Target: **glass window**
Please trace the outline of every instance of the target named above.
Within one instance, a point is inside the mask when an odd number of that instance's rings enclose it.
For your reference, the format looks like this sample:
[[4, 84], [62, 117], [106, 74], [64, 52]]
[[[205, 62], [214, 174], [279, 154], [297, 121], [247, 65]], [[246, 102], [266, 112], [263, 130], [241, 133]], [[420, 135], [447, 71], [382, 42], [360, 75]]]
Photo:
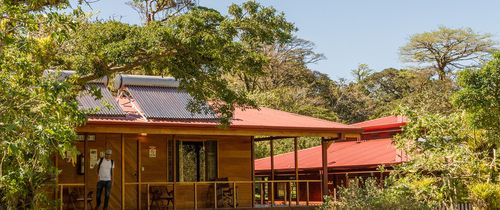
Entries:
[[217, 142], [215, 141], [192, 142], [188, 141], [179, 141], [177, 144], [177, 181], [183, 181], [188, 182], [214, 180], [217, 176]]

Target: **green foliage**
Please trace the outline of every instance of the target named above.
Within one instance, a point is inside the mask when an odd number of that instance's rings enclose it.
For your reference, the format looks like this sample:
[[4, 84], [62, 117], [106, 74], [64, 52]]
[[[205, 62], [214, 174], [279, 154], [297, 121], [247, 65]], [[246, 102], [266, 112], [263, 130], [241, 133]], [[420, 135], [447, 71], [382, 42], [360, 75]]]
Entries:
[[319, 118], [330, 120], [334, 121], [337, 120], [336, 114], [326, 107], [324, 103], [320, 97], [314, 97], [309, 94], [307, 89], [303, 88], [278, 88], [276, 89], [251, 95], [251, 99], [252, 98], [261, 106], [299, 114]]
[[456, 29], [441, 27], [434, 31], [416, 34], [411, 36], [409, 41], [405, 46], [401, 47], [400, 52], [403, 61], [418, 63], [424, 63], [431, 64], [433, 68], [437, 71], [440, 80], [445, 80], [453, 70], [463, 68], [472, 64], [476, 65], [493, 50], [493, 46], [497, 43], [491, 40], [491, 35], [477, 33], [469, 28], [464, 28]]
[[228, 81], [224, 76], [241, 73], [254, 74], [260, 74], [268, 59], [264, 54], [256, 50], [260, 46], [290, 40], [294, 26], [286, 21], [283, 14], [279, 14], [272, 8], [264, 7], [250, 0], [240, 6], [232, 5], [229, 9], [229, 16], [224, 16], [215, 10], [201, 7], [195, 8], [181, 15], [171, 17], [162, 23], [153, 21], [143, 26], [131, 25], [115, 21], [99, 22], [89, 22], [81, 25], [62, 45], [58, 52], [58, 59], [52, 63], [55, 67], [63, 69], [74, 69], [82, 78], [78, 81], [82, 84], [88, 81], [107, 75], [124, 72], [133, 72], [160, 75], [170, 75], [180, 80], [181, 86], [193, 96], [194, 100], [190, 106], [192, 112], [204, 112], [201, 105], [208, 101], [212, 101], [212, 109], [220, 114], [222, 123], [227, 125], [232, 117], [234, 107], [257, 106], [254, 102], [249, 100], [245, 91], [230, 88]]
[[492, 209], [500, 207], [500, 184], [498, 183], [476, 183], [469, 186], [469, 189], [471, 193], [472, 199], [477, 207], [484, 209]]
[[420, 202], [411, 195], [411, 190], [407, 188], [397, 188], [399, 189], [381, 187], [374, 178], [369, 178], [365, 180], [359, 179], [351, 180], [349, 187], [341, 188], [338, 190], [339, 199], [327, 205], [331, 208], [323, 208], [326, 209], [330, 209], [334, 208], [341, 209], [357, 210], [368, 209], [385, 209], [390, 210], [407, 209], [411, 209], [415, 210], [420, 209], [428, 209], [432, 207]]
[[496, 53], [491, 60], [480, 69], [468, 69], [460, 72], [458, 78], [458, 84], [462, 89], [456, 93], [453, 99], [455, 105], [465, 110], [467, 119], [475, 128], [484, 130], [483, 134], [485, 138], [490, 139], [485, 146], [492, 148], [500, 148], [500, 144], [498, 140], [500, 137], [500, 59], [500, 53]]
[[[294, 146], [293, 137], [288, 139], [283, 139], [273, 141], [274, 152], [274, 156], [275, 155], [286, 153], [294, 151]], [[298, 140], [298, 148], [299, 150], [321, 145], [321, 137], [299, 137]], [[271, 156], [270, 155], [270, 145], [269, 141], [264, 141], [260, 142], [255, 142], [255, 154], [257, 159]]]
[[[213, 100], [215, 110], [221, 114], [223, 123], [228, 123], [236, 106], [256, 106], [243, 91], [236, 91], [230, 88], [223, 75], [240, 73], [259, 74], [268, 60], [266, 55], [256, 50], [260, 46], [288, 40], [295, 28], [273, 9], [264, 7], [252, 1], [230, 7], [228, 16], [223, 16], [217, 11], [205, 8], [197, 8], [185, 13], [171, 17], [163, 22], [152, 21], [143, 26], [130, 25], [116, 21], [89, 21], [78, 8], [71, 12], [59, 12], [68, 7], [68, 1], [0, 1], [0, 209], [29, 209], [52, 208], [54, 203], [43, 198], [58, 172], [53, 166], [54, 155], [77, 154], [74, 144], [75, 128], [85, 123], [85, 114], [79, 111], [76, 96], [84, 89], [86, 82], [104, 76], [111, 76], [116, 73], [144, 73], [173, 76], [181, 80], [181, 86], [193, 95], [195, 99], [190, 108], [194, 111], [201, 111], [199, 104]], [[55, 77], [43, 76], [44, 69], [76, 69], [77, 74], [65, 81], [58, 81]]]
[[49, 8], [58, 8], [67, 6], [67, 1], [0, 1], [0, 159], [0, 209], [34, 209], [49, 208], [54, 202], [46, 199], [44, 192], [49, 190], [57, 173], [52, 161], [55, 154], [62, 154], [69, 152], [76, 154], [73, 144], [76, 135], [74, 130], [78, 126], [83, 125], [85, 118], [84, 114], [78, 111], [78, 105], [75, 98], [82, 87], [73, 85], [71, 80], [58, 82], [55, 78], [42, 76], [53, 53], [52, 47], [60, 43], [74, 28], [79, 17], [79, 12], [75, 11], [72, 15], [64, 15], [45, 10]]
[[369, 68], [370, 67], [366, 64], [359, 64], [357, 68], [351, 71], [352, 75], [356, 76], [355, 77], [356, 82], [359, 82], [363, 80], [373, 72], [373, 70]]
[[410, 121], [408, 125], [404, 127], [404, 132], [395, 138], [396, 145], [404, 151], [409, 161], [396, 167], [386, 179], [382, 186], [373, 180], [357, 180], [348, 187], [339, 190], [339, 199], [332, 206], [342, 209], [434, 209], [440, 207], [452, 208], [453, 205], [470, 202], [481, 208], [494, 209], [499, 207], [497, 194], [499, 190], [497, 181], [498, 177], [497, 168], [500, 162], [493, 157], [488, 157], [488, 151], [475, 150], [470, 144], [476, 140], [472, 128], [463, 120], [463, 115], [457, 114], [444, 115], [420, 113], [403, 109], [400, 113], [408, 117]]

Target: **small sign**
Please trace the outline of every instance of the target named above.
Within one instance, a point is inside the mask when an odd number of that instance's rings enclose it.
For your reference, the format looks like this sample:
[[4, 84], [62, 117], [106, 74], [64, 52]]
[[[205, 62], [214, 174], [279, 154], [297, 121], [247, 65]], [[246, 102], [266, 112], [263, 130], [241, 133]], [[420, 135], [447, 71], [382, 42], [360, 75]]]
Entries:
[[149, 157], [152, 158], [156, 158], [156, 146], [149, 146]]
[[77, 141], [84, 141], [85, 139], [85, 135], [83, 134], [78, 134], [77, 137]]
[[97, 162], [97, 149], [92, 149], [88, 150], [90, 151], [90, 169], [93, 169]]

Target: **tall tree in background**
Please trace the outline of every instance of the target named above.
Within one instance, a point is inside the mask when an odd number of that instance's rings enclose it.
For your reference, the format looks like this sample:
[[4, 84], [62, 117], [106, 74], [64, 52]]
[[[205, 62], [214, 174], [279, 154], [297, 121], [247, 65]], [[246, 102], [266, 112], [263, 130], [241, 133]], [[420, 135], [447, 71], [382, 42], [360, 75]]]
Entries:
[[351, 71], [352, 74], [355, 78], [356, 82], [359, 82], [363, 80], [373, 72], [373, 70], [369, 68], [370, 67], [366, 64], [359, 64], [357, 68]]
[[477, 65], [483, 58], [491, 52], [495, 44], [491, 39], [491, 35], [477, 33], [469, 28], [451, 29], [453, 28], [440, 27], [438, 30], [416, 34], [411, 36], [409, 41], [405, 46], [401, 47], [400, 52], [402, 60], [408, 62], [430, 64], [436, 70], [440, 80], [445, 80], [453, 70], [462, 69], [465, 67]]
[[171, 17], [179, 15], [187, 11], [196, 6], [196, 0], [133, 0], [126, 3], [137, 11], [143, 20], [147, 23], [154, 21], [158, 21], [162, 22], [167, 20]]

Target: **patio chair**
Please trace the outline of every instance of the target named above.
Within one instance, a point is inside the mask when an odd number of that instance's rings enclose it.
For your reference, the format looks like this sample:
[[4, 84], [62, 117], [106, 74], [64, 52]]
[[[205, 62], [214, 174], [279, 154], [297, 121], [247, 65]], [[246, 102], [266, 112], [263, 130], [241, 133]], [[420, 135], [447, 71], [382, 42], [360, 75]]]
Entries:
[[[223, 181], [226, 183], [218, 183], [217, 185], [216, 194], [217, 204], [217, 208], [231, 208], [238, 207], [238, 189], [237, 185], [235, 190], [233, 187], [234, 186], [227, 181], [229, 181], [227, 177], [222, 177], [224, 178], [217, 178], [210, 181]], [[209, 188], [207, 196], [207, 200], [210, 201], [209, 207], [213, 207], [213, 202], [214, 198], [213, 191], [214, 193], [213, 186], [212, 184]], [[233, 203], [233, 196], [236, 196], [236, 203]]]
[[87, 208], [94, 209], [93, 204], [93, 191], [90, 191], [88, 192], [86, 198], [83, 194], [85, 193], [81, 192], [81, 189], [79, 188], [76, 190], [71, 191], [69, 195], [70, 201], [71, 204], [74, 210], [78, 209], [77, 208], [77, 206], [82, 206], [78, 204], [80, 204], [86, 202], [87, 202]]
[[[170, 203], [174, 204], [174, 194], [173, 189], [169, 191], [167, 186], [151, 186], [149, 192], [151, 196], [150, 210], [151, 209], [166, 209], [168, 210]], [[163, 204], [167, 203], [166, 204], [166, 205]]]

